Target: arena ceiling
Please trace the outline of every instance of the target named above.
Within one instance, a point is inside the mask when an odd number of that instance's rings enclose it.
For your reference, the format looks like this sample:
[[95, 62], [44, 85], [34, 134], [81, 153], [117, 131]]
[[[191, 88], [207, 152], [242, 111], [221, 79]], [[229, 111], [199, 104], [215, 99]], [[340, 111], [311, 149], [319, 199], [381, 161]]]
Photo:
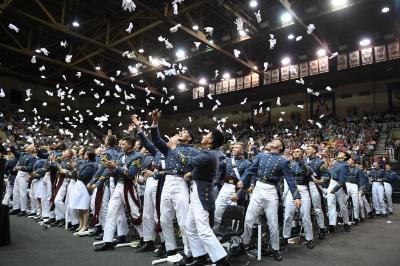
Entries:
[[[138, 96], [133, 104], [146, 107], [147, 87], [156, 100], [151, 101], [150, 106], [155, 106], [164, 93], [161, 88], [167, 87], [169, 95], [173, 94], [180, 111], [192, 110], [194, 102], [191, 96], [191, 89], [199, 86], [202, 78], [210, 82], [218, 81], [224, 72], [228, 72], [234, 76], [257, 72], [262, 74], [264, 61], [271, 66], [278, 67], [283, 56], [289, 56], [295, 61], [313, 58], [317, 50], [323, 48], [330, 55], [335, 52], [348, 52], [358, 48], [360, 39], [366, 37], [371, 38], [374, 44], [382, 44], [399, 37], [399, 23], [400, 1], [348, 0], [344, 7], [334, 8], [331, 0], [282, 0], [258, 1], [257, 7], [251, 8], [248, 0], [177, 0], [178, 14], [174, 14], [173, 0], [132, 0], [137, 7], [132, 13], [122, 8], [122, 0], [62, 0], [58, 1], [46, 0], [0, 0], [1, 37], [0, 48], [1, 73], [52, 86], [59, 83], [81, 89], [95, 86], [93, 79], [99, 80], [109, 87], [119, 86], [134, 91]], [[399, 64], [397, 60], [372, 66], [309, 78], [309, 82], [317, 89], [327, 85], [394, 77], [399, 73]], [[247, 93], [251, 99], [297, 92], [291, 81], [269, 86], [270, 90], [256, 88], [224, 95], [224, 103], [229, 104], [238, 103]], [[175, 65], [175, 73], [162, 79], [158, 73], [173, 67], [158, 64], [157, 57]], [[243, 22], [244, 33], [240, 34], [235, 23], [239, 17]], [[281, 22], [283, 13], [290, 13], [293, 21], [286, 23]], [[270, 33], [278, 42], [272, 51], [269, 46]], [[43, 47], [51, 52], [48, 56], [34, 52]], [[316, 28], [311, 35], [306, 33], [308, 24], [314, 24]], [[8, 28], [9, 22], [21, 29], [17, 34]], [[289, 40], [288, 34], [304, 37], [301, 41]], [[165, 40], [161, 41], [160, 36], [174, 46], [167, 50]], [[39, 64], [31, 64], [31, 58], [35, 54]], [[385, 5], [391, 9], [387, 14], [380, 11]], [[242, 52], [238, 58], [233, 53], [234, 48]], [[67, 63], [65, 59], [66, 55], [72, 55], [72, 61]], [[42, 65], [47, 66], [44, 72], [37, 69]], [[204, 31], [208, 26], [213, 28], [212, 33]], [[261, 21], [257, 21], [256, 11], [261, 15]], [[177, 89], [182, 82], [187, 89]], [[69, 44], [65, 47], [60, 46], [62, 40]], [[172, 105], [163, 108], [173, 112]], [[220, 76], [215, 79], [215, 70], [219, 71]], [[76, 77], [76, 72], [81, 72], [81, 78]], [[205, 103], [206, 107], [211, 107], [212, 103]], [[171, 28], [178, 26], [177, 32]], [[124, 51], [130, 54], [123, 56]], [[193, 28], [196, 24], [199, 29]]]

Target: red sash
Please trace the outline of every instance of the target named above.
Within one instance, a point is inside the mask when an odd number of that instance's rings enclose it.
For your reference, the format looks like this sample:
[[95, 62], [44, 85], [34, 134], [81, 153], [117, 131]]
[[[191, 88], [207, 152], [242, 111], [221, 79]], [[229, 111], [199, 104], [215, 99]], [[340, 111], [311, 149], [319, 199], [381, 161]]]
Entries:
[[95, 202], [94, 213], [92, 219], [92, 221], [94, 225], [98, 223], [99, 221], [99, 213], [101, 208], [103, 196], [104, 194], [104, 185], [97, 187], [96, 195], [95, 198]]
[[54, 201], [57, 194], [63, 183], [65, 176], [65, 174], [59, 174], [57, 177], [56, 181], [53, 187], [52, 196], [50, 200], [50, 211], [53, 211], [55, 207]]
[[[141, 205], [140, 202], [136, 196], [136, 193], [134, 193], [133, 188], [133, 184], [132, 182], [128, 180], [129, 181], [125, 181], [124, 186], [124, 196], [126, 204], [126, 208], [131, 221], [135, 225], [139, 225], [143, 222], [142, 221], [143, 210]], [[133, 218], [131, 214], [131, 211], [128, 198], [128, 192], [132, 199], [139, 209], [140, 214], [138, 218]]]

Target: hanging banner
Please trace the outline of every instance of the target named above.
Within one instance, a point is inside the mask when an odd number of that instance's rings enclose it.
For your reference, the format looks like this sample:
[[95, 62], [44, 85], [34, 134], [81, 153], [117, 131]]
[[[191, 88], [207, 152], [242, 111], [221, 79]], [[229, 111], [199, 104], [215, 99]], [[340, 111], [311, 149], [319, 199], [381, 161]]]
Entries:
[[221, 94], [222, 90], [222, 82], [218, 82], [216, 85], [216, 94]]
[[265, 72], [263, 77], [264, 77], [263, 81], [263, 85], [271, 84], [271, 71], [266, 71], [268, 72]]
[[230, 79], [229, 82], [229, 91], [231, 92], [236, 90], [236, 79]]
[[386, 61], [387, 57], [386, 59], [386, 47], [385, 45], [381, 45], [381, 46], [374, 47], [375, 61], [375, 62], [379, 62]]
[[244, 89], [247, 89], [251, 87], [251, 75], [248, 75], [244, 77]]
[[222, 93], [226, 93], [229, 92], [229, 84], [228, 80], [224, 80], [222, 83]]
[[244, 86], [243, 81], [243, 77], [239, 77], [238, 79], [237, 77], [237, 90], [242, 90], [243, 88], [243, 84]]
[[395, 42], [388, 45], [388, 58], [389, 60], [399, 58], [400, 56], [400, 49], [399, 42]]
[[303, 63], [299, 65], [300, 71], [300, 77], [304, 77], [309, 75], [309, 70], [308, 63]]
[[215, 93], [215, 84], [209, 84], [209, 94], [214, 95]]
[[259, 74], [257, 73], [252, 73], [251, 76], [251, 85], [252, 87], [256, 87], [259, 86]]
[[328, 57], [323, 57], [318, 60], [319, 66], [319, 73], [324, 73], [329, 72], [329, 62]]
[[274, 83], [279, 82], [279, 69], [274, 69], [273, 71], [272, 69], [271, 76], [271, 82]]
[[373, 49], [372, 47], [369, 47], [361, 49], [361, 59], [362, 65], [366, 65], [374, 63], [373, 62]]
[[357, 51], [351, 52], [349, 54], [349, 64], [350, 68], [356, 67], [360, 65], [360, 54], [358, 50]]
[[319, 65], [318, 60], [314, 60], [309, 62], [310, 75], [314, 75], [318, 74], [318, 69]]
[[348, 67], [348, 61], [347, 54], [339, 54], [337, 57], [337, 70], [341, 70], [349, 68]]
[[198, 97], [198, 88], [194, 88], [193, 91], [193, 99], [197, 99]]
[[289, 66], [285, 66], [281, 68], [281, 81], [285, 81], [289, 79]]
[[298, 65], [290, 65], [289, 68], [290, 79], [297, 79], [299, 76], [299, 69]]
[[204, 96], [204, 87], [199, 87], [198, 90], [198, 98], [203, 98]]

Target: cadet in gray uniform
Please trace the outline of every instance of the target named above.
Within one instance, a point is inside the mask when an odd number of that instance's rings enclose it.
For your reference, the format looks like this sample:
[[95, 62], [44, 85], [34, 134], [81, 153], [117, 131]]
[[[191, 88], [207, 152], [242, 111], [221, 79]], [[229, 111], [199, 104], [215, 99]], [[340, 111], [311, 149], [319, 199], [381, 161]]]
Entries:
[[385, 176], [384, 177], [384, 172], [383, 170], [379, 168], [378, 162], [374, 162], [371, 169], [368, 172], [369, 182], [372, 183], [372, 201], [375, 212], [375, 215], [379, 216], [381, 215], [385, 217], [387, 216], [385, 203], [384, 200], [384, 189], [383, 180]]

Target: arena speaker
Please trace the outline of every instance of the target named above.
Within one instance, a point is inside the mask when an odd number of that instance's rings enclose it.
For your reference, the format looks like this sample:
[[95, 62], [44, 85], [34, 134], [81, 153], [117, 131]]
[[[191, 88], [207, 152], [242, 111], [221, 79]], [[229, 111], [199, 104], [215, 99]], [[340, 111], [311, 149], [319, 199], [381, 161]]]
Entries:
[[23, 102], [24, 97], [24, 93], [22, 91], [16, 90], [15, 91], [14, 89], [10, 91], [9, 102], [12, 104], [17, 105], [21, 105]]
[[[0, 204], [0, 246], [3, 246], [8, 245], [11, 243], [10, 236], [10, 226], [9, 213], [8, 206]], [[5, 187], [4, 182], [4, 171], [5, 167], [6, 159], [1, 156], [0, 161], [0, 199], [4, 195], [4, 191]]]

